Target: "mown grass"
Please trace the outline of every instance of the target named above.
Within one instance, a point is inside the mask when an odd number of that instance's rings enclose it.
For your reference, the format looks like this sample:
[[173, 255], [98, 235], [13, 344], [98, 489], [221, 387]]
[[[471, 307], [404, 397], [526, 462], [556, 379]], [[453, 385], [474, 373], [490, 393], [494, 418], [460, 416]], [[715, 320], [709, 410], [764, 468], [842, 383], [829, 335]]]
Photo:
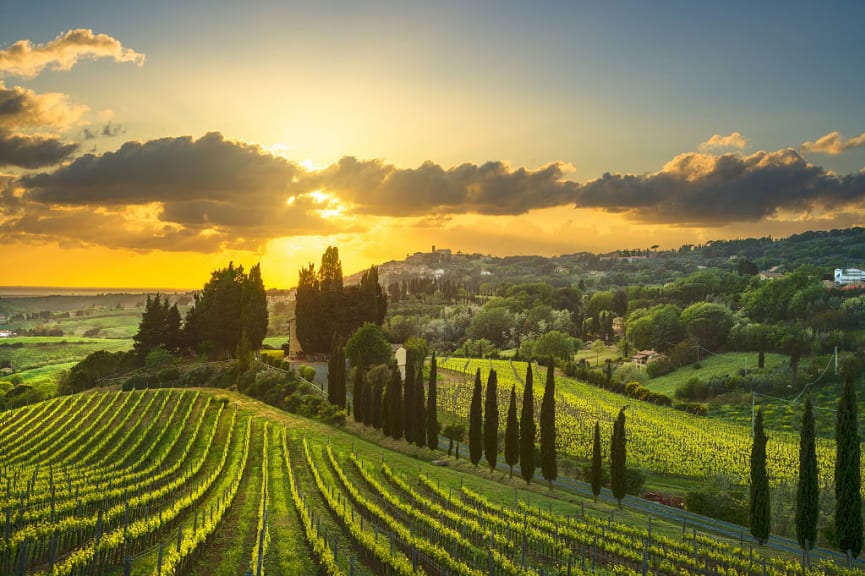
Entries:
[[590, 343], [584, 348], [578, 350], [574, 356], [574, 360], [577, 362], [584, 360], [591, 366], [603, 366], [608, 358], [610, 360], [615, 360], [621, 357], [621, 353], [617, 346], [613, 345], [606, 346], [599, 352], [593, 350]]
[[[665, 375], [647, 380], [644, 386], [652, 391], [664, 394], [673, 398], [676, 390], [693, 377], [705, 381], [713, 377], [733, 375], [740, 371], [744, 372], [745, 368], [754, 369], [758, 366], [758, 353], [730, 352], [725, 354], [713, 355], [701, 359], [697, 369], [695, 364], [690, 364], [679, 368]], [[788, 362], [788, 357], [782, 354], [768, 353], [765, 356], [765, 370], [771, 370], [780, 365]]]

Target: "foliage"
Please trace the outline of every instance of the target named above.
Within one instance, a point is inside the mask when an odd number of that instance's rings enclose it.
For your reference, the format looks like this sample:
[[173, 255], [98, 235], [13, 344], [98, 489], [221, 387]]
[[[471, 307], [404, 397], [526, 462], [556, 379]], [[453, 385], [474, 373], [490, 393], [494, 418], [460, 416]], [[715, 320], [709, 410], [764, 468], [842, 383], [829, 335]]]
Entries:
[[838, 549], [855, 557], [861, 552], [863, 533], [861, 510], [861, 501], [860, 440], [858, 428], [856, 396], [853, 377], [848, 374], [845, 380], [841, 396], [838, 403], [836, 422], [835, 517], [835, 525]]
[[686, 507], [688, 511], [745, 526], [748, 522], [748, 507], [746, 487], [738, 485], [730, 478], [723, 476], [712, 476], [708, 481], [689, 491], [686, 496]]
[[710, 350], [716, 350], [722, 347], [726, 342], [728, 334], [734, 322], [734, 316], [728, 307], [722, 304], [703, 302], [698, 302], [688, 307], [682, 311], [680, 320], [688, 337], [694, 340], [701, 346]]
[[601, 443], [599, 425], [597, 420], [594, 427], [593, 445], [591, 460], [591, 466], [589, 475], [592, 492], [595, 500], [600, 493], [603, 479], [602, 477], [603, 469], [602, 464]]
[[750, 529], [751, 533], [762, 546], [769, 538], [771, 517], [770, 512], [769, 482], [766, 467], [766, 445], [768, 439], [764, 429], [762, 407], [757, 409], [754, 431], [754, 438], [750, 462], [750, 500], [749, 509]]
[[498, 447], [498, 431], [499, 417], [497, 399], [497, 376], [495, 370], [490, 370], [485, 393], [483, 433], [484, 447], [484, 455], [491, 471], [495, 469], [497, 461]]
[[483, 451], [483, 424], [481, 399], [482, 393], [482, 389], [480, 369], [478, 369], [476, 373], [469, 415], [469, 455], [471, 463], [476, 466], [479, 462]]
[[404, 424], [403, 411], [402, 407], [403, 403], [402, 378], [398, 367], [393, 365], [391, 371], [391, 380], [388, 388], [386, 394], [388, 410], [387, 419], [389, 430], [391, 437], [398, 440], [403, 436]]
[[138, 332], [133, 336], [134, 343], [133, 347], [140, 363], [144, 363], [145, 359], [151, 351], [159, 347], [176, 354], [181, 348], [181, 318], [176, 304], [170, 305], [167, 297], [163, 299], [158, 292], [152, 299], [148, 294], [144, 310], [142, 314]]
[[620, 506], [622, 500], [626, 494], [626, 446], [625, 423], [625, 408], [621, 408], [615, 422], [611, 439], [610, 460], [610, 473], [611, 489]]
[[509, 467], [509, 476], [512, 476], [513, 466], [519, 462], [519, 451], [520, 447], [519, 438], [519, 425], [517, 417], [516, 396], [515, 385], [511, 390], [507, 414], [505, 434], [505, 447], [504, 451], [505, 461]]
[[551, 357], [547, 369], [547, 375], [541, 408], [540, 419], [540, 454], [542, 475], [548, 482], [551, 488], [552, 483], [557, 477], [556, 442], [555, 399], [555, 379], [554, 374], [555, 366]]
[[332, 344], [331, 352], [328, 361], [328, 401], [332, 404], [343, 407], [346, 405], [346, 373], [345, 350], [340, 341], [335, 338]]
[[815, 427], [811, 395], [809, 394], [806, 399], [802, 417], [802, 425], [800, 433], [799, 468], [799, 475], [797, 487], [795, 520], [797, 541], [803, 550], [811, 549], [816, 541], [819, 510], [819, 487], [816, 450]]
[[[527, 362], [527, 370], [525, 378], [520, 421], [520, 470], [525, 481], [530, 484], [534, 475], [535, 467], [535, 442], [536, 430], [534, 416], [533, 376], [531, 364]], [[481, 376], [478, 370], [478, 378]]]
[[69, 372], [62, 377], [58, 385], [58, 393], [62, 395], [72, 394], [96, 387], [98, 379], [116, 375], [126, 372], [134, 368], [137, 364], [134, 352], [114, 352], [98, 351], [90, 354], [82, 361], [74, 366]]
[[428, 447], [432, 450], [438, 450], [438, 441], [439, 427], [437, 411], [438, 411], [437, 394], [437, 362], [435, 352], [433, 352], [430, 365], [427, 400], [426, 415], [426, 434]]
[[377, 325], [371, 322], [366, 322], [351, 335], [345, 346], [345, 353], [351, 365], [365, 369], [373, 365], [391, 363], [393, 355], [392, 350], [382, 329]]

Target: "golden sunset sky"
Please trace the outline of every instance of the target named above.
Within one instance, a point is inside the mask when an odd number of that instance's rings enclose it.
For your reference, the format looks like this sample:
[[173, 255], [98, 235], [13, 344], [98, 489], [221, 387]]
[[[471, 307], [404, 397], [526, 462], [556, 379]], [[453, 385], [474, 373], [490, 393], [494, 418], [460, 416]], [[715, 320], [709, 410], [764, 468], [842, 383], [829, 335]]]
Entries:
[[24, 2], [4, 7], [0, 25], [0, 247], [5, 285], [196, 288], [229, 260], [249, 266], [260, 261], [267, 287], [292, 287], [300, 267], [318, 259], [327, 245], [338, 245], [345, 274], [436, 245], [466, 252], [545, 255], [681, 244], [862, 225], [865, 220], [865, 42], [861, 41], [864, 4], [745, 3], [395, 2], [147, 2], [134, 5], [92, 2]]

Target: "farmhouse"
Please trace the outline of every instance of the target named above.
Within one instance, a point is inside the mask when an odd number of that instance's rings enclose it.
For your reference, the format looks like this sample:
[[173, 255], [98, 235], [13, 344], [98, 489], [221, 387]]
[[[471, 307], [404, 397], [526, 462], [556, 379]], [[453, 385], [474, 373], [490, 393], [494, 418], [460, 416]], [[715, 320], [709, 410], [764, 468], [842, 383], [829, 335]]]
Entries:
[[635, 354], [631, 359], [634, 364], [638, 366], [645, 367], [648, 363], [658, 359], [661, 355], [661, 354], [652, 349], [647, 350], [643, 350]]
[[859, 269], [853, 268], [844, 269], [836, 268], [834, 272], [834, 278], [835, 284], [839, 286], [860, 285], [865, 284], [865, 271]]
[[393, 354], [402, 377], [405, 377], [405, 371], [407, 352], [406, 348], [400, 344], [392, 344], [392, 348]]

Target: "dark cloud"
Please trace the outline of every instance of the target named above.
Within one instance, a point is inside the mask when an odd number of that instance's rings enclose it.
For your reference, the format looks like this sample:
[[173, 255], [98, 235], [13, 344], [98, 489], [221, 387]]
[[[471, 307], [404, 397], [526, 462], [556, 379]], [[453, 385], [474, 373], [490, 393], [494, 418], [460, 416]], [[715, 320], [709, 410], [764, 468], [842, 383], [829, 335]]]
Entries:
[[633, 220], [678, 225], [720, 226], [733, 222], [754, 221], [773, 215], [779, 210], [809, 211], [815, 209], [835, 209], [854, 204], [861, 205], [865, 194], [865, 173], [837, 176], [806, 162], [793, 148], [772, 152], [760, 152], [747, 156], [728, 154], [718, 156], [694, 153], [683, 154], [670, 161], [660, 172], [644, 175], [604, 174], [602, 177], [579, 186], [576, 198], [576, 207], [599, 208], [609, 212], [626, 212]]
[[13, 166], [30, 169], [48, 166], [56, 164], [68, 157], [77, 150], [78, 146], [72, 143], [63, 143], [58, 138], [13, 134], [0, 130], [0, 168], [7, 166]]
[[109, 122], [104, 125], [101, 131], [102, 136], [107, 137], [115, 137], [122, 134], [126, 132], [125, 128], [121, 125], [116, 125]]
[[59, 93], [37, 93], [31, 90], [16, 86], [8, 88], [0, 81], [0, 128], [17, 129], [37, 127], [65, 127], [79, 120], [83, 113], [87, 110], [86, 106], [69, 104], [67, 95]]
[[319, 174], [310, 176], [309, 181], [316, 187], [334, 192], [338, 197], [355, 205], [359, 213], [393, 216], [414, 216], [432, 214], [472, 212], [491, 215], [508, 214], [521, 214], [533, 209], [564, 205], [573, 201], [575, 184], [561, 180], [563, 172], [560, 164], [555, 163], [534, 171], [521, 168], [514, 170], [501, 162], [488, 162], [482, 165], [464, 164], [447, 169], [429, 161], [415, 169], [400, 169], [377, 160], [360, 161], [353, 157], [346, 157]]

